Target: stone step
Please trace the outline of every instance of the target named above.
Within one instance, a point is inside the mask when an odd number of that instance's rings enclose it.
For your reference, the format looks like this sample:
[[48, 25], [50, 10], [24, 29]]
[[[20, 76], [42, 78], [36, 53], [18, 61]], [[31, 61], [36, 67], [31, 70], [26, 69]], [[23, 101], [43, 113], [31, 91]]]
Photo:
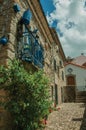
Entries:
[[86, 91], [81, 91], [83, 92], [77, 92], [76, 95], [76, 102], [79, 102], [77, 103], [81, 102], [86, 103]]
[[76, 96], [76, 98], [86, 98], [86, 96]]
[[76, 103], [82, 103], [80, 102], [85, 103], [86, 103], [86, 99], [85, 101], [79, 100], [77, 100]]
[[86, 95], [86, 91], [82, 91], [80, 92], [76, 92], [77, 95]]
[[76, 95], [76, 102], [85, 102], [86, 104], [86, 91], [81, 91], [83, 92], [77, 92]]
[[86, 101], [86, 99], [76, 99], [76, 101], [82, 101], [82, 102]]
[[86, 97], [79, 97], [81, 98], [76, 98], [76, 102], [86, 102]]
[[86, 100], [86, 97], [78, 97], [80, 98], [76, 98], [76, 100]]
[[86, 95], [76, 95], [76, 97], [86, 97]]
[[76, 97], [86, 97], [86, 95], [76, 95]]
[[76, 96], [76, 98], [86, 98], [86, 96]]

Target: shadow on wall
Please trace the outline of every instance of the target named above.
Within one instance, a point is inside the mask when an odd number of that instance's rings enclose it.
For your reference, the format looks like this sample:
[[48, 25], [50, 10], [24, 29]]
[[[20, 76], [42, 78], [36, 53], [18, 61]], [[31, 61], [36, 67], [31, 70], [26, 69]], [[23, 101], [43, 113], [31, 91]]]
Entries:
[[62, 88], [62, 92], [63, 102], [67, 102], [65, 103], [70, 102], [75, 102], [76, 97], [75, 86], [65, 86]]

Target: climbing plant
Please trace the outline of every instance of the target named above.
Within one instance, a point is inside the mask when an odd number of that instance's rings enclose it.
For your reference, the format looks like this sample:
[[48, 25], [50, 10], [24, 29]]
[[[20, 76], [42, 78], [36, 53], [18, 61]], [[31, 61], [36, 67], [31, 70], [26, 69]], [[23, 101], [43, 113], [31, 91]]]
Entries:
[[4, 103], [2, 103], [5, 109], [10, 112], [11, 115], [13, 120], [13, 130], [34, 130], [38, 128], [39, 128], [40, 124], [39, 123], [40, 118], [44, 118], [47, 114], [48, 116], [48, 109], [50, 106], [49, 96], [48, 89], [49, 88], [48, 86], [49, 82], [42, 69], [38, 71], [33, 73], [29, 72], [26, 71], [21, 63], [17, 60], [13, 60], [9, 62], [8, 68], [1, 66], [0, 69], [0, 89], [5, 89], [3, 90], [7, 92], [6, 97], [6, 99]]

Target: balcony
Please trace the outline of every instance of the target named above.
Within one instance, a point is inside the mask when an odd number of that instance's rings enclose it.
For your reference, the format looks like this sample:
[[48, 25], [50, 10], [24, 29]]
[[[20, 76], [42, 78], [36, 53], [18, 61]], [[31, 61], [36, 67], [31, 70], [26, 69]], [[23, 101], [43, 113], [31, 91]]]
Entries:
[[18, 48], [18, 57], [24, 61], [29, 62], [40, 68], [43, 68], [44, 58], [44, 50], [41, 44], [39, 43], [38, 39], [39, 38], [35, 36], [33, 32], [28, 30], [27, 28], [25, 33], [24, 31], [22, 34], [21, 40], [19, 41]]

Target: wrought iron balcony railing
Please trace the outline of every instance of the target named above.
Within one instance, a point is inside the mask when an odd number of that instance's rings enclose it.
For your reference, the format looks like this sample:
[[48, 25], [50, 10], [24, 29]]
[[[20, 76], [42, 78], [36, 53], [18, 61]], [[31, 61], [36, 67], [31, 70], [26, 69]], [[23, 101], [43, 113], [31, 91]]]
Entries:
[[36, 36], [32, 31], [29, 31], [26, 27], [26, 32], [23, 32], [22, 34], [21, 41], [18, 47], [18, 51], [19, 57], [23, 60], [27, 62], [31, 62], [36, 66], [37, 66], [41, 68], [43, 68], [44, 58], [44, 50], [42, 46], [39, 42]]

